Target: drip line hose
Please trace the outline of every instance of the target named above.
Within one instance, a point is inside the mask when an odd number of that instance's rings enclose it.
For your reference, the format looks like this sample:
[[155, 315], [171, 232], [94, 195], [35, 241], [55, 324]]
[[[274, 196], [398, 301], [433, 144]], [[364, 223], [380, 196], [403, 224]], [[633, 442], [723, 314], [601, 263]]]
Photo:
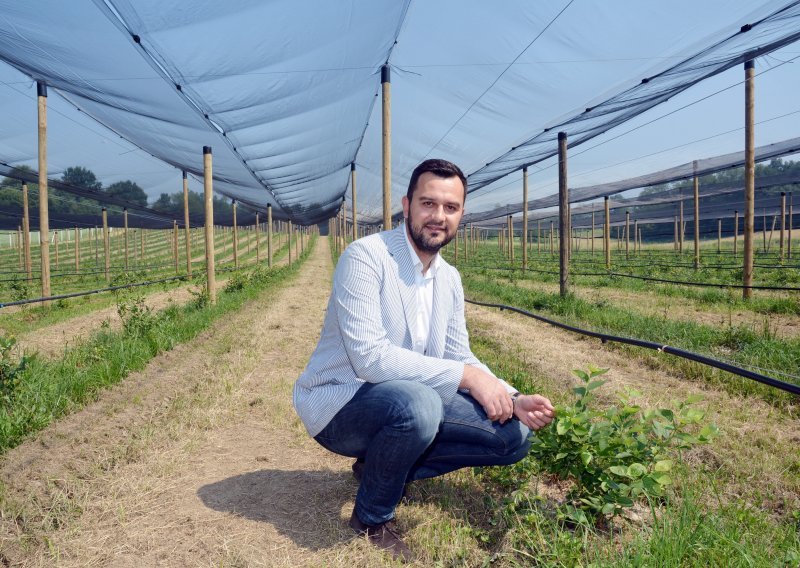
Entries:
[[591, 337], [599, 338], [604, 343], [611, 341], [642, 347], [673, 355], [723, 370], [732, 374], [747, 378], [790, 393], [800, 396], [800, 385], [789, 383], [764, 375], [757, 373], [702, 355], [681, 349], [648, 341], [594, 332], [572, 326], [511, 306], [500, 304], [482, 302], [465, 299], [467, 303], [480, 306], [497, 308], [514, 312], [563, 329]]
[[[110, 291], [161, 283], [177, 280], [184, 280], [188, 279], [187, 274], [175, 276], [151, 281], [147, 281], [92, 290], [59, 295], [53, 296], [19, 300], [10, 302], [0, 303], [0, 309], [7, 307], [56, 300], [72, 298]], [[215, 273], [222, 273], [233, 272], [242, 269], [231, 268], [217, 269]]]
[[[680, 285], [706, 287], [728, 288], [741, 289], [745, 288], [754, 289], [780, 291], [800, 291], [800, 287], [781, 287], [761, 285], [756, 285], [746, 286], [735, 284], [722, 284], [698, 282], [670, 280], [612, 272], [606, 272], [604, 273], [570, 273], [574, 276], [595, 277], [604, 277], [609, 276], [635, 279]], [[480, 266], [479, 266], [464, 266], [461, 268], [481, 270], [487, 270], [522, 271], [522, 268]], [[538, 270], [529, 268], [524, 271], [554, 275], [559, 275], [559, 272], [555, 271]]]

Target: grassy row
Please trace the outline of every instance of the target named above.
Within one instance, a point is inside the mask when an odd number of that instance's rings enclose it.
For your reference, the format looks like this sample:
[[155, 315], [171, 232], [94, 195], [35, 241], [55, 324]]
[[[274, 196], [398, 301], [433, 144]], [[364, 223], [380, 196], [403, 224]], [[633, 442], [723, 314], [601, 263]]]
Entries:
[[100, 390], [120, 381], [131, 372], [143, 369], [153, 357], [195, 337], [219, 318], [238, 309], [265, 290], [281, 284], [294, 275], [315, 244], [317, 237], [312, 237], [299, 262], [278, 268], [268, 269], [262, 266], [235, 275], [219, 293], [216, 305], [210, 305], [202, 292], [198, 292], [194, 301], [182, 306], [175, 305], [154, 314], [145, 307], [140, 294], [135, 292], [119, 297], [118, 310], [123, 320], [123, 329], [117, 332], [101, 329], [89, 340], [68, 349], [61, 360], [47, 361], [35, 356], [25, 361], [24, 369], [7, 355], [0, 379], [0, 452], [20, 443], [26, 436], [44, 427], [57, 418], [93, 400]]
[[[488, 272], [475, 271], [461, 275], [467, 296], [475, 299], [500, 303], [551, 316], [560, 321], [595, 331], [647, 340], [705, 354], [737, 364], [771, 370], [776, 373], [795, 375], [800, 367], [800, 338], [778, 339], [767, 330], [759, 334], [746, 326], [717, 327], [686, 321], [677, 321], [661, 317], [642, 315], [630, 310], [602, 302], [593, 303], [572, 296], [562, 297], [556, 293], [550, 293], [519, 287], [513, 282], [501, 282]], [[757, 394], [775, 403], [790, 405], [797, 401], [790, 395], [696, 363], [638, 348], [625, 346], [642, 357], [649, 358], [653, 364], [666, 364], [690, 377], [708, 380], [746, 394]]]
[[[719, 498], [721, 480], [717, 479], [718, 472], [703, 466], [678, 465], [674, 487], [660, 502], [646, 503], [638, 520], [621, 519], [602, 526], [570, 526], [556, 519], [554, 497], [548, 497], [539, 489], [550, 480], [533, 460], [527, 459], [511, 467], [485, 468], [459, 472], [444, 480], [430, 480], [427, 491], [441, 509], [454, 512], [455, 520], [448, 523], [430, 523], [425, 540], [432, 543], [459, 542], [458, 546], [429, 546], [428, 551], [440, 565], [544, 566], [551, 567], [592, 566], [665, 566], [797, 566], [800, 562], [800, 516], [795, 512], [777, 518], [736, 497], [725, 501]], [[523, 391], [560, 392], [547, 377], [539, 375], [516, 353], [477, 330], [471, 329], [472, 347], [477, 356]], [[556, 394], [553, 402], [564, 403], [567, 396]], [[728, 495], [738, 495], [734, 487], [728, 488]]]

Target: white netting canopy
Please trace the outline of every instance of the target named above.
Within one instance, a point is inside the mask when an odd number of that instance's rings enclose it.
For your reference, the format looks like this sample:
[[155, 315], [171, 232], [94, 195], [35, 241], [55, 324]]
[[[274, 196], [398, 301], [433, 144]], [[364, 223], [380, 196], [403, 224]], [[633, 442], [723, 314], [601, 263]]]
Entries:
[[[650, 3], [624, 0], [610, 4], [562, 0], [551, 2], [488, 2], [364, 0], [329, 2], [318, 0], [235, 0], [219, 2], [135, 0], [1, 1], [0, 6], [0, 60], [7, 62], [0, 99], [7, 110], [22, 101], [35, 113], [35, 80], [46, 84], [51, 100], [56, 92], [73, 106], [66, 127], [90, 117], [126, 140], [122, 151], [110, 135], [81, 130], [72, 138], [54, 124], [50, 129], [52, 172], [71, 164], [65, 156], [100, 136], [114, 160], [128, 151], [148, 169], [153, 157], [179, 171], [184, 171], [202, 177], [202, 146], [213, 148], [215, 190], [262, 212], [271, 204], [276, 217], [311, 225], [337, 213], [349, 188], [351, 162], [357, 166], [360, 220], [377, 223], [382, 217], [381, 158], [381, 67], [390, 66], [392, 98], [392, 210], [396, 213], [413, 167], [428, 156], [456, 161], [469, 176], [470, 190], [490, 194], [500, 179], [556, 154], [556, 132], [566, 131], [573, 149], [705, 80], [750, 60], [777, 52], [800, 38], [800, 2], [727, 1]], [[11, 167], [36, 164], [35, 119], [18, 120], [13, 110], [0, 129], [0, 161]], [[101, 169], [111, 163], [101, 148], [86, 155], [87, 166]], [[470, 212], [490, 211], [495, 203], [477, 199]]]

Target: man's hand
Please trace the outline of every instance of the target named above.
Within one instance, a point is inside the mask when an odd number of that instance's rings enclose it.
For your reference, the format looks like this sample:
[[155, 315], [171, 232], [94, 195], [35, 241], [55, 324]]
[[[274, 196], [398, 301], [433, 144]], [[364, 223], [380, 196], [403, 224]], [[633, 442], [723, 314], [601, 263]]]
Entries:
[[514, 404], [514, 415], [524, 424], [532, 430], [537, 430], [544, 427], [552, 421], [555, 414], [555, 410], [550, 401], [546, 398], [537, 394], [532, 395], [519, 395]]
[[460, 387], [469, 389], [471, 395], [483, 408], [490, 420], [504, 423], [513, 416], [514, 408], [511, 398], [503, 384], [493, 376], [476, 367], [465, 365]]

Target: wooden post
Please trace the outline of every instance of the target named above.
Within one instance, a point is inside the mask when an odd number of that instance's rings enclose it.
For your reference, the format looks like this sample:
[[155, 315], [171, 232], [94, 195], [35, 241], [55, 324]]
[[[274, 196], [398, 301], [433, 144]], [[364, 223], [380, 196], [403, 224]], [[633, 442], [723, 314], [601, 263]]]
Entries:
[[290, 219], [287, 226], [288, 248], [288, 263], [291, 268], [292, 261], [292, 222]]
[[178, 242], [178, 225], [177, 220], [173, 219], [173, 249], [174, 265], [176, 274], [179, 273], [179, 265]]
[[674, 216], [674, 247], [673, 247], [675, 252], [678, 252], [679, 248], [678, 239], [679, 239], [678, 226], [678, 215]]
[[541, 252], [541, 220], [537, 220], [537, 256], [539, 256]]
[[789, 213], [788, 234], [788, 238], [787, 256], [790, 260], [792, 256], [792, 234], [793, 218], [793, 214], [792, 191], [789, 194]]
[[604, 232], [604, 248], [606, 268], [610, 270], [611, 266], [611, 253], [610, 230], [610, 220], [609, 197], [605, 195], [604, 200], [604, 211], [605, 215]]
[[31, 242], [30, 241], [30, 222], [28, 196], [28, 188], [26, 183], [22, 183], [23, 197], [23, 231], [24, 265], [28, 280], [32, 280]]
[[259, 212], [256, 212], [256, 217], [254, 229], [255, 235], [255, 244], [257, 260], [257, 265], [260, 264], [260, 233], [259, 216]]
[[762, 238], [763, 250], [766, 254], [767, 248], [767, 220], [766, 209], [763, 209], [762, 232]]
[[527, 249], [528, 239], [528, 169], [526, 165], [523, 169], [523, 208], [522, 212], [523, 216], [522, 221], [522, 235], [521, 239], [522, 249], [522, 269], [527, 271], [528, 265], [528, 253]]
[[559, 259], [560, 267], [560, 296], [565, 296], [570, 293], [569, 270], [569, 249], [571, 230], [570, 224], [569, 195], [567, 180], [567, 132], [558, 132], [558, 144], [559, 202], [559, 243], [560, 255]]
[[717, 251], [718, 255], [721, 254], [721, 244], [722, 224], [722, 218], [718, 219], [718, 249]]
[[744, 63], [745, 71], [745, 180], [744, 262], [743, 269], [743, 298], [749, 300], [752, 296], [753, 270], [754, 246], [754, 179], [755, 156], [754, 149], [754, 61], [750, 60]]
[[734, 216], [734, 236], [733, 249], [734, 259], [737, 255], [738, 249], [738, 229], [739, 213], [736, 209]]
[[268, 204], [267, 209], [267, 244], [268, 264], [268, 268], [272, 268], [273, 247], [272, 238], [273, 227], [272, 212], [272, 206]]
[[625, 249], [626, 261], [629, 257], [629, 250], [630, 238], [629, 234], [630, 226], [630, 212], [626, 209], [625, 230]]
[[357, 204], [356, 181], [356, 167], [354, 161], [351, 164], [351, 197], [352, 219], [352, 240], [354, 241], [358, 239], [357, 218]]
[[595, 227], [595, 219], [594, 202], [593, 204], [593, 208], [591, 216], [591, 230], [590, 245], [591, 255], [594, 256], [594, 249]]
[[237, 270], [239, 266], [238, 257], [238, 237], [237, 214], [237, 204], [234, 199], [232, 203], [233, 219], [233, 225], [232, 229], [233, 233], [233, 251], [234, 265]]
[[513, 216], [509, 214], [508, 219], [508, 230], [509, 238], [508, 242], [509, 258], [512, 265], [515, 259], [514, 256], [514, 229]]
[[110, 282], [110, 243], [108, 222], [107, 215], [107, 209], [103, 206], [102, 211], [103, 239], [104, 247], [104, 269], [106, 282]]
[[779, 258], [780, 262], [783, 262], [784, 258], [785, 236], [786, 222], [786, 193], [781, 191], [780, 225], [779, 248]]
[[123, 208], [124, 230], [124, 262], [126, 273], [129, 269], [129, 252], [128, 229], [128, 215], [127, 208]]
[[[24, 251], [22, 231], [22, 224], [20, 224], [17, 229], [17, 233], [16, 246], [18, 254], [18, 266], [20, 270], [24, 270]], [[11, 237], [8, 238], [11, 240]]]
[[685, 228], [684, 225], [684, 208], [682, 196], [679, 205], [679, 226], [678, 251], [681, 255], [683, 251], [684, 235]]
[[[42, 298], [51, 296], [50, 281], [49, 232], [48, 189], [47, 168], [47, 88], [45, 83], [37, 82], [38, 130], [38, 169], [39, 195], [40, 253]], [[43, 302], [42, 306], [47, 306], [50, 302]]]
[[693, 163], [694, 176], [693, 177], [694, 205], [694, 268], [699, 270], [700, 264], [700, 237], [699, 200], [699, 179], [697, 173], [697, 162], [696, 159]]
[[57, 271], [59, 267], [59, 231], [55, 229], [53, 239], [54, 237], [55, 257], [55, 264]]
[[209, 146], [203, 146], [204, 173], [204, 194], [205, 216], [205, 241], [207, 284], [207, 291], [209, 303], [213, 305], [216, 304], [215, 255], [214, 242], [214, 224], [213, 201], [213, 163], [212, 148]]
[[634, 221], [634, 253], [637, 254], [641, 252], [641, 243], [639, 239], [639, 234], [638, 219]]
[[74, 227], [75, 243], [75, 271], [77, 274], [80, 270], [80, 232], [77, 226]]
[[191, 237], [188, 202], [188, 181], [186, 171], [182, 171], [182, 178], [183, 200], [184, 222], [185, 244], [187, 277], [192, 277], [192, 264], [191, 259], [192, 255], [191, 246]]
[[390, 76], [390, 69], [388, 65], [384, 65], [381, 70], [382, 100], [382, 133], [383, 185], [383, 227], [385, 231], [391, 229], [391, 99]]
[[550, 255], [554, 257], [554, 222], [550, 220], [550, 231], [549, 235], [550, 247]]

